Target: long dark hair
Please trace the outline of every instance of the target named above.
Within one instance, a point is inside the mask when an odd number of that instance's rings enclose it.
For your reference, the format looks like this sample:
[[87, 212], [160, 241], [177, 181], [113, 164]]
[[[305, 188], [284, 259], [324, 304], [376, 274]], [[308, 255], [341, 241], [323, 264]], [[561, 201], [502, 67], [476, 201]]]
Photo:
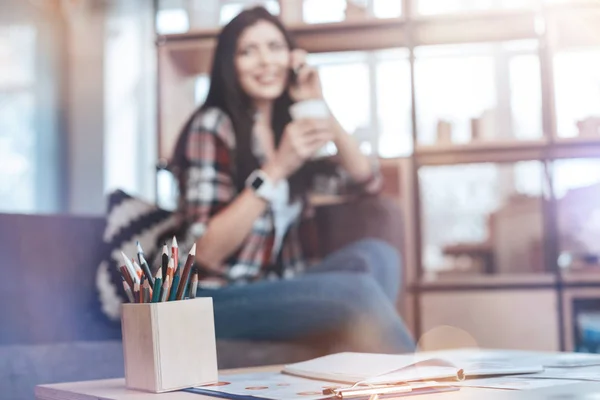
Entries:
[[[238, 40], [244, 30], [260, 21], [267, 21], [277, 27], [283, 35], [290, 50], [295, 49], [295, 42], [280, 20], [262, 7], [255, 7], [241, 12], [224, 27], [218, 36], [211, 73], [209, 91], [205, 103], [195, 111], [185, 125], [177, 141], [169, 169], [175, 173], [179, 183], [180, 196], [185, 196], [185, 172], [188, 168], [186, 153], [187, 137], [196, 116], [209, 108], [215, 107], [225, 112], [231, 120], [235, 132], [236, 146], [233, 156], [234, 163], [232, 172], [238, 191], [243, 191], [248, 174], [259, 167], [259, 163], [252, 151], [252, 133], [255, 111], [251, 99], [240, 86], [235, 68], [235, 59]], [[275, 145], [279, 145], [285, 126], [292, 120], [288, 109], [293, 102], [286, 89], [283, 94], [274, 101], [271, 124], [275, 137]], [[314, 166], [306, 165], [289, 179], [292, 195], [298, 195], [306, 191], [312, 178]]]

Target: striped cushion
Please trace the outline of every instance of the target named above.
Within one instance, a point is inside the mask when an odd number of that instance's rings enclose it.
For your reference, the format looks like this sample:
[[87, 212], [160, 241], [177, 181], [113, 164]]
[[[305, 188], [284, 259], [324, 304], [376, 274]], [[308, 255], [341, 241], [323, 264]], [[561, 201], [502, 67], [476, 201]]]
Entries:
[[142, 246], [151, 269], [155, 266], [153, 260], [158, 259], [157, 255], [162, 248], [162, 243], [170, 239], [174, 235], [180, 236], [178, 230], [179, 224], [175, 214], [161, 209], [152, 204], [129, 195], [122, 191], [115, 191], [109, 195], [108, 202], [107, 222], [103, 237], [103, 258], [97, 269], [96, 283], [100, 296], [102, 310], [111, 320], [120, 320], [120, 305], [126, 297], [122, 287], [119, 265], [123, 265], [121, 251], [131, 258], [137, 258], [137, 251], [136, 242], [139, 241]]

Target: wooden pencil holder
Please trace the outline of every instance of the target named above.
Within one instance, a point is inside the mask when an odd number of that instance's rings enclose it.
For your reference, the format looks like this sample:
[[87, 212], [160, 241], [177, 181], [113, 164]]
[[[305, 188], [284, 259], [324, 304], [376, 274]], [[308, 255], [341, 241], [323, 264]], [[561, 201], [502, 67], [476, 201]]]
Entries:
[[214, 383], [218, 382], [218, 373], [213, 308], [212, 297], [157, 303], [135, 304], [123, 304], [122, 313], [122, 329], [126, 384], [127, 388], [158, 393], [177, 390]]

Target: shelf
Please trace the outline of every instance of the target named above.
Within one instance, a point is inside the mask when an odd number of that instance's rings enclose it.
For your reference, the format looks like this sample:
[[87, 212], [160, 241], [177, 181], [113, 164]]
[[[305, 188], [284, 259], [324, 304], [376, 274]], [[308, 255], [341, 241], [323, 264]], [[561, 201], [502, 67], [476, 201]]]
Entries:
[[450, 165], [472, 163], [495, 162], [516, 162], [521, 161], [543, 159], [549, 142], [545, 140], [521, 141], [512, 140], [510, 141], [482, 141], [465, 144], [433, 145], [419, 145], [416, 147], [415, 154], [418, 164], [423, 166]]
[[[373, 18], [360, 21], [348, 21], [320, 24], [297, 24], [288, 27], [299, 47], [311, 53], [349, 51], [364, 51], [426, 45], [505, 41], [536, 38], [534, 13], [526, 11], [472, 13], [464, 15], [450, 16], [417, 17], [409, 22], [402, 18], [382, 19]], [[165, 48], [183, 75], [191, 76], [209, 72], [213, 51], [220, 28], [192, 30], [186, 33], [159, 35], [156, 42], [162, 54]], [[412, 43], [408, 40], [412, 29]]]
[[549, 158], [554, 159], [579, 158], [600, 158], [600, 137], [576, 137], [572, 138], [561, 138], [555, 139], [555, 141], [548, 153]]
[[600, 3], [596, 0], [592, 0], [574, 5], [568, 4], [558, 5], [548, 8], [546, 13], [547, 23], [550, 29], [554, 33], [551, 37], [551, 44], [552, 48], [558, 51], [578, 47], [600, 46]]
[[410, 23], [414, 26], [413, 33], [414, 46], [425, 45], [454, 44], [466, 43], [507, 41], [538, 38], [535, 25], [536, 14], [532, 11], [522, 10], [513, 10], [509, 11], [494, 11], [476, 12], [454, 15], [419, 17], [412, 19]]
[[411, 287], [412, 291], [452, 291], [475, 290], [502, 290], [544, 288], [554, 288], [557, 283], [556, 275], [552, 273], [541, 273], [537, 274], [496, 274], [498, 275], [469, 274], [453, 276], [446, 276], [433, 279], [423, 279]]
[[[363, 21], [348, 21], [336, 23], [320, 24], [305, 24], [290, 26], [289, 29], [296, 41], [297, 45], [310, 53], [385, 49], [408, 46], [405, 21], [401, 19], [371, 19]], [[185, 33], [164, 35], [157, 36], [157, 46], [169, 48], [176, 57], [185, 60], [192, 60], [200, 58], [212, 57], [212, 50], [215, 46], [220, 29], [211, 29], [196, 30]]]
[[483, 141], [465, 144], [435, 145], [417, 145], [415, 153], [418, 164], [422, 166], [455, 165], [460, 164], [492, 162], [497, 163], [508, 163], [535, 160], [547, 160], [573, 158], [600, 158], [600, 138], [568, 138], [558, 139], [552, 143], [546, 140], [518, 141]]
[[[360, 21], [346, 21], [330, 23], [310, 24], [305, 23], [286, 25], [287, 29], [294, 35], [299, 35], [319, 33], [320, 34], [350, 30], [360, 30], [365, 31], [373, 29], [377, 30], [393, 27], [397, 28], [402, 27], [406, 24], [405, 20], [400, 18], [378, 19], [373, 18]], [[173, 42], [208, 39], [216, 38], [222, 28], [218, 27], [216, 28], [198, 29], [194, 29], [184, 33], [158, 35], [157, 43], [161, 45]]]
[[587, 270], [571, 271], [564, 271], [560, 273], [560, 277], [561, 281], [565, 287], [587, 287], [591, 286], [596, 287], [600, 287], [600, 270], [591, 270]]

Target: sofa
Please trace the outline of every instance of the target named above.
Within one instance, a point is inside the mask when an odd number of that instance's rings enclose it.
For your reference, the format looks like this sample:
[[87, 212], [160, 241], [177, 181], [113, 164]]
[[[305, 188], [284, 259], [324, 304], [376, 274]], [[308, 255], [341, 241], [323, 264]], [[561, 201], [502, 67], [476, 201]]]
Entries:
[[[36, 384], [123, 377], [124, 373], [120, 326], [102, 314], [95, 284], [96, 269], [101, 258], [101, 242], [106, 221], [103, 217], [22, 215], [0, 214], [0, 352], [0, 400], [31, 400]], [[386, 240], [402, 251], [402, 223], [400, 211], [392, 200], [381, 198], [366, 198], [348, 203], [317, 208], [315, 223], [318, 252], [325, 254], [362, 237], [374, 237]], [[322, 355], [327, 352], [327, 348], [310, 343], [269, 343], [217, 340], [219, 368], [229, 368], [294, 362]]]

